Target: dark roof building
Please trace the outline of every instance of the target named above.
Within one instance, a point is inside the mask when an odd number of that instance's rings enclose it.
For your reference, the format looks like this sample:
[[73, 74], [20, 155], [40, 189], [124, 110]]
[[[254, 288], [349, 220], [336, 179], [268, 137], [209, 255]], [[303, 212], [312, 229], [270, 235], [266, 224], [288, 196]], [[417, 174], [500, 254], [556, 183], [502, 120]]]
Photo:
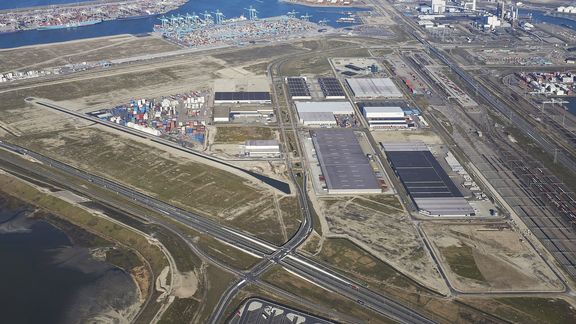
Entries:
[[329, 194], [381, 193], [381, 188], [370, 164], [368, 159], [362, 150], [356, 134], [353, 130], [345, 129], [335, 129], [333, 130], [324, 129], [311, 131], [312, 139], [318, 158], [322, 172], [324, 176]]
[[426, 145], [420, 142], [415, 143], [381, 143], [384, 149], [389, 162], [421, 213], [432, 216], [465, 216], [474, 214], [474, 210], [464, 198], [462, 194], [436, 159], [428, 149]]
[[269, 92], [215, 92], [215, 97], [214, 101], [216, 104], [221, 103], [271, 103], [271, 97]]

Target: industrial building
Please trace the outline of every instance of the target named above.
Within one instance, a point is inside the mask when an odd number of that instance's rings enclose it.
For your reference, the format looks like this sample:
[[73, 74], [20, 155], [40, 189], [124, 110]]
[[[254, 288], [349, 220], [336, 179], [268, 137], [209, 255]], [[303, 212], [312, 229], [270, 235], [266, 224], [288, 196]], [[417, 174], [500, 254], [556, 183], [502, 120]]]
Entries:
[[346, 79], [346, 81], [353, 93], [355, 98], [360, 99], [387, 98], [402, 98], [403, 96], [402, 92], [397, 88], [393, 81], [389, 78], [354, 78], [352, 79]]
[[349, 102], [295, 102], [296, 107], [298, 114], [300, 123], [306, 126], [332, 126], [336, 125], [335, 115], [354, 115], [354, 110], [352, 106]]
[[214, 101], [215, 104], [223, 104], [242, 103], [253, 104], [257, 103], [262, 104], [271, 104], [271, 97], [269, 92], [215, 92]]
[[237, 117], [260, 117], [272, 114], [274, 111], [272, 106], [254, 105], [235, 105], [230, 107], [230, 114], [232, 118]]
[[405, 115], [404, 109], [400, 107], [369, 106], [362, 107], [364, 117], [368, 123], [370, 128], [374, 129], [383, 128], [407, 128], [408, 126], [407, 118]]
[[214, 107], [213, 114], [213, 118], [214, 122], [229, 122], [230, 120], [230, 107], [224, 106], [216, 106], [218, 107]]
[[289, 92], [292, 100], [311, 100], [312, 98], [308, 86], [306, 82], [306, 78], [302, 77], [287, 77], [285, 80], [288, 86]]
[[280, 146], [277, 140], [247, 140], [245, 143], [245, 155], [252, 157], [280, 157]]
[[440, 14], [445, 12], [446, 10], [446, 0], [431, 0], [431, 2], [432, 12], [436, 14]]
[[344, 91], [340, 82], [337, 78], [318, 78], [318, 82], [324, 95], [325, 99], [330, 100], [346, 99]]
[[421, 142], [412, 142], [410, 143], [402, 142], [400, 143], [382, 143], [382, 146], [385, 151], [387, 159], [421, 213], [430, 216], [470, 216], [474, 215], [474, 210], [470, 205], [425, 144]]
[[382, 193], [381, 187], [367, 157], [364, 153], [361, 147], [356, 134], [353, 130], [345, 129], [323, 129], [310, 131], [314, 147], [320, 166], [328, 194], [351, 194], [374, 193]]

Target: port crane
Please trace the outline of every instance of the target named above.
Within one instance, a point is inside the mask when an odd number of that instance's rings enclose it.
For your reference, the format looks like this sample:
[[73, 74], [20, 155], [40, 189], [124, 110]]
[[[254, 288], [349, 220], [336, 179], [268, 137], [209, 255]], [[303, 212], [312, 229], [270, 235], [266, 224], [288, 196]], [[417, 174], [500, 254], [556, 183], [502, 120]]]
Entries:
[[288, 17], [291, 18], [296, 18], [296, 15], [300, 12], [298, 12], [293, 9], [294, 10], [289, 11], [287, 14]]
[[248, 7], [250, 8], [244, 8], [244, 10], [247, 10], [249, 14], [249, 20], [254, 21], [252, 20], [257, 20], [258, 18], [257, 16], [258, 12], [252, 5]]
[[223, 13], [218, 9], [214, 12], [215, 18], [215, 23], [218, 24], [222, 24], [223, 21], [225, 17]]
[[204, 24], [207, 25], [212, 24], [213, 22], [212, 15], [206, 10], [203, 14], [204, 20]]

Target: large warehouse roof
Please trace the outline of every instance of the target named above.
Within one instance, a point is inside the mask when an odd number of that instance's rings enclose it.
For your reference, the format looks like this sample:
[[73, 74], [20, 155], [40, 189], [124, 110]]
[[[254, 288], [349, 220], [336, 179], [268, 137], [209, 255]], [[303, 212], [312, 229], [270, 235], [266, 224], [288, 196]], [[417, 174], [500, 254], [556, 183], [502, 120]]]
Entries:
[[290, 94], [293, 100], [294, 99], [301, 98], [305, 98], [310, 99], [311, 97], [309, 89], [307, 84], [306, 83], [306, 79], [301, 77], [289, 77], [285, 79], [288, 86]]
[[399, 98], [404, 97], [402, 93], [396, 86], [392, 80], [388, 78], [354, 78], [352, 79], [346, 79], [346, 81], [349, 86], [354, 94], [355, 98], [376, 98], [380, 97], [393, 98]]
[[269, 92], [215, 92], [215, 101], [270, 101], [271, 99]]
[[295, 102], [298, 113], [305, 112], [329, 112], [333, 114], [353, 114], [354, 112], [352, 105], [346, 101], [340, 102]]
[[383, 143], [382, 145], [386, 153], [388, 160], [419, 209], [434, 215], [466, 215], [474, 213], [474, 211], [465, 199], [459, 190], [439, 163], [428, 149], [423, 143]]
[[356, 136], [353, 130], [340, 129], [334, 130], [319, 130], [311, 131], [313, 141], [329, 193], [358, 193], [367, 192], [374, 193], [381, 192], [380, 186], [370, 165], [368, 160], [364, 154]]
[[404, 111], [401, 107], [394, 107], [374, 106], [367, 106], [363, 107], [364, 115], [368, 118], [386, 118], [403, 117], [405, 116]]
[[329, 112], [299, 112], [299, 116], [300, 122], [304, 124], [317, 125], [336, 125], [336, 121], [333, 113]]

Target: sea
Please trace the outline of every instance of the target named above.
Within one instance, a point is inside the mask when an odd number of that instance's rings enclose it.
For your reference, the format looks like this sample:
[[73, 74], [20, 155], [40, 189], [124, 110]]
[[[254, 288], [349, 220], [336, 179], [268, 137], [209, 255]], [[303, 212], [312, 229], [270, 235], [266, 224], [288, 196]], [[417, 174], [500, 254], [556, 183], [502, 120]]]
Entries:
[[[322, 20], [327, 20], [327, 25], [334, 27], [345, 27], [350, 25], [337, 22], [338, 18], [346, 17], [348, 12], [354, 12], [366, 9], [358, 8], [328, 8], [297, 5], [277, 0], [191, 0], [179, 8], [164, 15], [168, 16], [175, 14], [214, 12], [219, 8], [227, 18], [237, 17], [241, 15], [248, 16], [247, 8], [252, 5], [258, 12], [258, 16], [262, 18], [284, 15], [290, 11], [295, 10], [298, 16], [309, 14], [311, 21], [318, 22]], [[0, 34], [0, 48], [11, 48], [23, 46], [66, 41], [123, 34], [143, 34], [152, 32], [154, 25], [160, 24], [159, 16], [152, 16], [136, 19], [106, 21], [96, 25], [56, 30], [33, 30], [4, 34]], [[25, 0], [21, 1], [7, 0], [0, 0], [0, 9], [10, 9], [33, 6], [43, 6], [67, 3], [77, 3], [82, 1], [76, 0]]]
[[46, 222], [28, 217], [35, 210], [31, 206], [11, 200], [0, 194], [0, 288], [0, 323], [18, 324], [23, 323], [62, 324], [88, 322], [90, 318], [96, 314], [103, 314], [109, 310], [109, 304], [120, 309], [131, 305], [137, 301], [136, 285], [127, 273], [109, 264], [93, 259], [86, 248], [75, 246], [64, 232]]

